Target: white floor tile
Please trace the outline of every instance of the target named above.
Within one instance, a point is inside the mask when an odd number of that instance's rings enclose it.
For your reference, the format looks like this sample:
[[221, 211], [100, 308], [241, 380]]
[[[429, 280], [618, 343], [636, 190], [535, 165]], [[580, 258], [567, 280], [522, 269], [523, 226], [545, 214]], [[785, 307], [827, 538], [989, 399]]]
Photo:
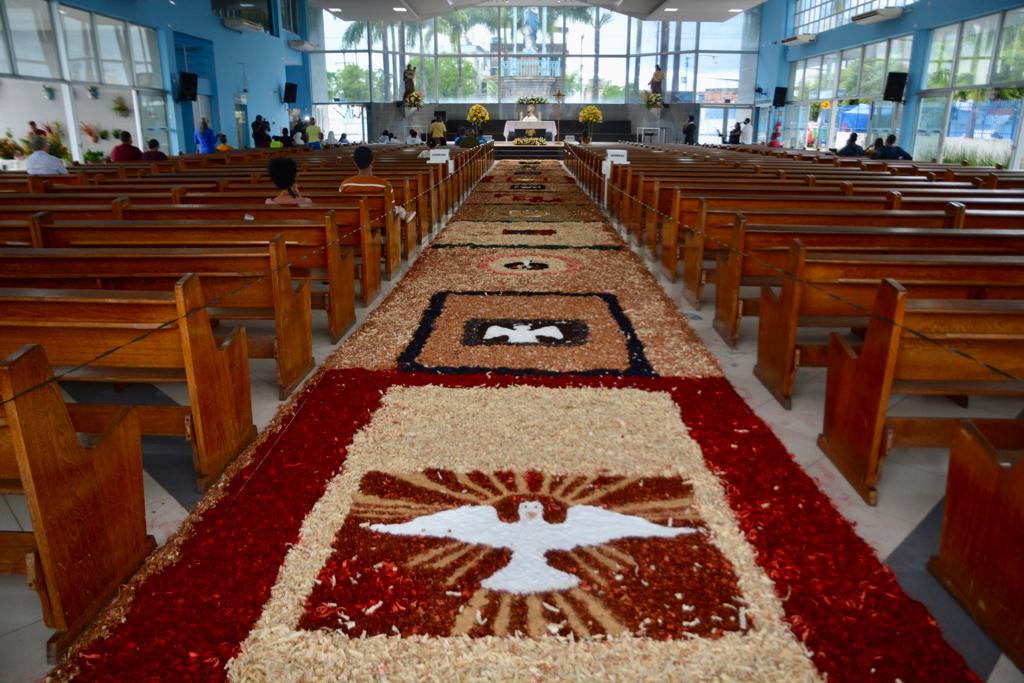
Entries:
[[28, 586], [26, 577], [19, 575], [0, 575], [0, 624], [0, 637], [36, 622], [42, 618], [40, 604], [37, 593]]
[[53, 632], [44, 625], [38, 615], [37, 621], [0, 637], [0, 680], [4, 683], [28, 683], [42, 680], [50, 670], [50, 666], [46, 663], [46, 642]]
[[25, 497], [20, 495], [5, 495], [4, 497], [15, 517], [19, 528], [23, 531], [28, 531], [32, 529], [32, 525], [27, 506], [27, 502]]
[[987, 679], [987, 683], [1024, 683], [1024, 673], [1007, 657], [1003, 654], [997, 663], [993, 671]]

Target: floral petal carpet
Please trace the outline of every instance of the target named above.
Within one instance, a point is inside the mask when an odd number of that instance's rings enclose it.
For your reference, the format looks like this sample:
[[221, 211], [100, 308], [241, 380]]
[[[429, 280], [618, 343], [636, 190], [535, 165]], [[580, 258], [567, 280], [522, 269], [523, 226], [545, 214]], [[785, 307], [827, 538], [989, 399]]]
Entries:
[[392, 681], [469, 680], [904, 681], [977, 680], [945, 641], [925, 608], [905, 595], [894, 578], [736, 393], [671, 301], [559, 163], [504, 161], [497, 163], [392, 293], [233, 467], [172, 541], [156, 553], [55, 676], [80, 680]]

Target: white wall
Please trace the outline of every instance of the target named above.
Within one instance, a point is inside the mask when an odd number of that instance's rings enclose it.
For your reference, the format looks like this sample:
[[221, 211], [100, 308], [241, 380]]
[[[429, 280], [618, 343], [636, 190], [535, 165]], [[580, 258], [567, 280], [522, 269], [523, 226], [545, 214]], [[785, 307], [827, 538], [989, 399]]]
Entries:
[[[96, 124], [98, 128], [110, 131], [114, 129], [126, 130], [132, 134], [134, 143], [141, 148], [145, 146], [138, 140], [136, 120], [138, 112], [134, 110], [130, 88], [118, 88], [111, 86], [98, 86], [98, 99], [93, 99], [89, 96], [87, 86], [73, 86], [74, 104], [80, 126], [85, 123]], [[100, 140], [95, 144], [80, 131], [79, 139], [82, 152], [93, 150], [103, 151], [107, 156], [118, 142], [112, 135], [108, 140]], [[131, 110], [129, 117], [121, 117], [113, 113], [112, 108], [113, 99], [118, 96], [123, 97]]]
[[47, 122], [57, 121], [65, 128], [64, 143], [69, 144], [61, 89], [58, 84], [46, 83], [55, 89], [55, 99], [46, 100], [42, 86], [42, 81], [28, 80], [12, 78], [0, 78], [0, 135], [4, 135], [9, 128], [17, 140], [28, 135], [28, 121], [33, 120], [40, 126]]

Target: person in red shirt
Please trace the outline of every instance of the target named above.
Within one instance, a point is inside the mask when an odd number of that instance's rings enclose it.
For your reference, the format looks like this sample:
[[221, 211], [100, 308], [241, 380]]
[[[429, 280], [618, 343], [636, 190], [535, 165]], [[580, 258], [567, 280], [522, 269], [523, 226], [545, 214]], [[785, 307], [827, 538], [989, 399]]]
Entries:
[[143, 154], [140, 149], [132, 144], [132, 137], [130, 133], [123, 131], [120, 136], [121, 144], [116, 146], [111, 153], [111, 160], [114, 162], [126, 162], [139, 161], [143, 160]]
[[169, 158], [159, 149], [159, 141], [155, 139], [148, 140], [148, 150], [142, 154], [141, 159], [147, 161], [165, 161]]

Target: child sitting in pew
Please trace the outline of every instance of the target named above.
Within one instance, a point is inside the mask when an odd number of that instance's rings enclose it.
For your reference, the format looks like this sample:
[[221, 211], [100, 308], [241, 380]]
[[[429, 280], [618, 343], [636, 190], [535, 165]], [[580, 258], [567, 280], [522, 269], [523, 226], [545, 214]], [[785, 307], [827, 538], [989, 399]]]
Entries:
[[302, 197], [296, 185], [296, 180], [298, 171], [296, 162], [291, 158], [279, 157], [271, 160], [268, 166], [268, 173], [272, 182], [281, 192], [273, 198], [268, 198], [265, 203], [269, 205], [312, 205], [312, 200], [307, 197]]

